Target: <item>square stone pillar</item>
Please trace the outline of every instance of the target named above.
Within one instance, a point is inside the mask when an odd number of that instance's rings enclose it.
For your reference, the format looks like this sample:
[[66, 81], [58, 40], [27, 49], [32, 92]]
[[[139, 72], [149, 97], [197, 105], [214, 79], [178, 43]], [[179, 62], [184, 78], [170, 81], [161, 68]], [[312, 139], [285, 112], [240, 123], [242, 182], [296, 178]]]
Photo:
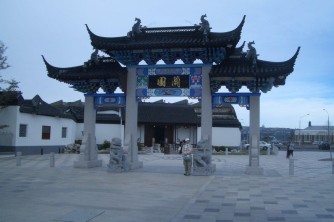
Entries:
[[194, 149], [193, 170], [192, 175], [211, 175], [215, 172], [216, 168], [215, 164], [212, 164], [212, 97], [210, 85], [210, 80], [209, 73], [211, 69], [211, 65], [202, 65], [202, 87], [201, 110], [201, 140], [197, 144], [197, 149]]
[[249, 134], [250, 138], [249, 157], [249, 164], [246, 169], [246, 174], [255, 175], [263, 175], [263, 168], [260, 167], [259, 157], [260, 155], [259, 143], [260, 135], [260, 95], [256, 95], [254, 96], [250, 96], [249, 101], [250, 99], [250, 123]]
[[136, 77], [136, 66], [128, 66], [127, 81], [126, 97], [125, 122], [124, 144], [123, 148], [128, 154], [129, 159], [130, 169], [143, 168], [143, 163], [138, 161], [138, 154], [137, 137], [138, 137], [137, 133], [138, 111], [138, 105], [136, 97], [136, 86], [137, 82]]
[[94, 97], [92, 96], [85, 96], [84, 117], [84, 135], [81, 146], [80, 147], [80, 154], [78, 159], [79, 160], [74, 162], [74, 167], [77, 168], [84, 168], [101, 167], [102, 165], [102, 160], [98, 160], [97, 155], [97, 149], [95, 133], [96, 115], [96, 111], [94, 108]]
[[201, 109], [201, 140], [206, 139], [208, 140], [210, 148], [211, 146], [212, 148], [212, 97], [210, 85], [210, 80], [209, 73], [211, 69], [211, 65], [203, 65], [202, 68], [202, 88]]

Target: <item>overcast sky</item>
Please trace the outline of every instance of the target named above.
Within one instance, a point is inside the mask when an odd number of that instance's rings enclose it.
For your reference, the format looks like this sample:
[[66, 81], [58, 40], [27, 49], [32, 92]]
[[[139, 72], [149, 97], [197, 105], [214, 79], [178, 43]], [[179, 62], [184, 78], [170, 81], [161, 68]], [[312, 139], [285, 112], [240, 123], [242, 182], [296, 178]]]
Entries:
[[[244, 41], [255, 41], [255, 47], [259, 55], [258, 59], [278, 62], [287, 60], [293, 56], [299, 45], [301, 49], [295, 65], [295, 70], [287, 79], [286, 84], [261, 95], [261, 117], [260, 124], [266, 127], [276, 127], [299, 128], [305, 128], [310, 120], [313, 125], [327, 125], [327, 117], [334, 125], [334, 31], [333, 0], [316, 1], [312, 0], [210, 0], [206, 1], [192, 0], [144, 0], [140, 1], [128, 0], [31, 0], [27, 1], [17, 0], [0, 0], [0, 40], [8, 47], [6, 54], [10, 68], [0, 72], [5, 79], [14, 79], [20, 82], [19, 86], [25, 99], [30, 99], [39, 94], [45, 102], [85, 100], [83, 94], [75, 91], [66, 84], [48, 77], [41, 55], [45, 56], [48, 62], [55, 66], [64, 67], [81, 65], [90, 58], [93, 51], [85, 24], [97, 35], [108, 37], [124, 36], [132, 27], [135, 17], [141, 18], [143, 26], [151, 27], [180, 26], [199, 24], [201, 15], [206, 14], [213, 32], [225, 32], [230, 31], [238, 26], [245, 14], [246, 19], [238, 46]], [[249, 112], [244, 108], [234, 106], [238, 116], [243, 125], [249, 125]], [[185, 98], [164, 98], [168, 101], [177, 101]], [[228, 92], [223, 87], [220, 92]], [[152, 98], [152, 102], [159, 98]], [[240, 91], [246, 92], [247, 88]]]

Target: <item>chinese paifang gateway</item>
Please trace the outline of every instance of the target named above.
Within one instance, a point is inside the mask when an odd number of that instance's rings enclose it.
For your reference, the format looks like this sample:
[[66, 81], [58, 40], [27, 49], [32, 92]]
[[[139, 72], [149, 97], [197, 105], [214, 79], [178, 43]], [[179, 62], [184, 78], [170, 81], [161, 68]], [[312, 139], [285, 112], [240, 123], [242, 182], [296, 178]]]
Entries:
[[[148, 87], [138, 93], [137, 70], [146, 66], [139, 66], [140, 61], [145, 61], [148, 66], [158, 67], [157, 62], [161, 60], [166, 64], [164, 68], [175, 70], [178, 66], [190, 67], [194, 66], [201, 68], [201, 82], [200, 93], [195, 90], [194, 98], [200, 98], [201, 110], [201, 129], [199, 138], [206, 146], [211, 147], [212, 141], [212, 97], [221, 87], [225, 87], [230, 93], [237, 93], [244, 85], [249, 91], [248, 105], [250, 112], [250, 140], [251, 148], [249, 164], [246, 171], [251, 174], [262, 174], [262, 169], [259, 165], [258, 143], [260, 136], [259, 124], [260, 120], [260, 92], [266, 93], [270, 91], [273, 86], [278, 87], [284, 85], [288, 75], [293, 72], [295, 62], [299, 52], [299, 47], [294, 55], [286, 61], [280, 62], [271, 62], [258, 59], [258, 55], [254, 46], [255, 42], [251, 41], [247, 43], [248, 50], [244, 51], [245, 42], [237, 46], [240, 40], [242, 28], [245, 22], [245, 15], [235, 30], [224, 32], [212, 32], [206, 15], [202, 15], [198, 25], [188, 26], [147, 28], [141, 25], [141, 20], [137, 17], [131, 30], [123, 36], [117, 37], [102, 37], [97, 35], [86, 25], [92, 44], [95, 50], [90, 59], [81, 66], [65, 68], [59, 68], [52, 66], [43, 58], [48, 71], [48, 76], [71, 85], [76, 90], [88, 94], [95, 94], [100, 88], [110, 95], [119, 86], [126, 95], [126, 117], [124, 139], [124, 144], [130, 151], [130, 160], [133, 168], [139, 167], [137, 152], [137, 132], [138, 100], [155, 94], [145, 94], [144, 91], [160, 90]], [[92, 126], [95, 114], [92, 110], [94, 100], [86, 95], [86, 103], [85, 114], [91, 123], [85, 125], [85, 133], [88, 143], [94, 144], [94, 130]], [[94, 166], [96, 158], [91, 146], [86, 144], [87, 156], [76, 166], [81, 167]], [[177, 95], [175, 88], [162, 88], [165, 96], [170, 95]], [[185, 65], [175, 65], [176, 60], [181, 60]], [[98, 55], [99, 50], [109, 56], [103, 57]], [[195, 60], [201, 60], [203, 64], [193, 64]]]

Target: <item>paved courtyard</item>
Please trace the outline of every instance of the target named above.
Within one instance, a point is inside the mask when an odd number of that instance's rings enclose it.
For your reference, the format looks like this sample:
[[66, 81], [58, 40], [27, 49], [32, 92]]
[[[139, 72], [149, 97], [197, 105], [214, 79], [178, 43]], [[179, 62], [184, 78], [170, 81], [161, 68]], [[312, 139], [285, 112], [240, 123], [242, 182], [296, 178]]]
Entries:
[[40, 221], [79, 222], [83, 221], [98, 222], [114, 221], [118, 222], [177, 221], [207, 222], [280, 221], [318, 221], [334, 221], [334, 176], [332, 172], [332, 162], [323, 160], [329, 158], [329, 152], [295, 152], [294, 167], [294, 176], [289, 176], [289, 161], [285, 157], [285, 152], [281, 151], [276, 156], [260, 156], [260, 163], [264, 170], [264, 176], [249, 176], [244, 174], [248, 160], [248, 156], [225, 155], [213, 155], [213, 161], [217, 167], [216, 173], [211, 176], [198, 176], [184, 177], [182, 161], [180, 155], [166, 155], [158, 153], [138, 156], [143, 163], [144, 168], [126, 173], [108, 173], [106, 165], [109, 159], [109, 155], [98, 155], [103, 161], [103, 167], [90, 169], [81, 169], [73, 168], [73, 163], [79, 155], [73, 154], [55, 154], [55, 167], [50, 167], [49, 155], [22, 156], [21, 166], [16, 166], [15, 156], [0, 156], [0, 222], [31, 221], [35, 222]]

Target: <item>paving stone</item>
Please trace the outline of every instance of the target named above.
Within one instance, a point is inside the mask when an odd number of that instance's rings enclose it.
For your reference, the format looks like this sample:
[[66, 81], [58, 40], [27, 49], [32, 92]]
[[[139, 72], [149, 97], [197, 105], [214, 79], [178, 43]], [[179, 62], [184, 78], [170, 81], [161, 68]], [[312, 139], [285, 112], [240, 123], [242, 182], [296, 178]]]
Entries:
[[320, 219], [321, 218], [334, 218], [334, 216], [330, 214], [316, 214], [316, 217]]
[[[261, 162], [265, 172], [264, 176], [249, 176], [244, 174], [245, 167], [250, 159], [246, 156], [212, 156], [217, 170], [213, 176], [193, 177], [184, 177], [182, 161], [179, 155], [154, 154], [150, 155], [139, 155], [140, 161], [144, 162], [144, 168], [123, 174], [111, 174], [106, 171], [106, 164], [109, 159], [107, 155], [98, 156], [103, 159], [104, 167], [89, 169], [73, 169], [73, 163], [78, 155], [57, 155], [57, 164], [52, 170], [49, 166], [49, 160], [44, 157], [38, 156], [23, 157], [21, 167], [15, 167], [15, 158], [4, 160], [0, 159], [0, 187], [1, 191], [0, 206], [0, 221], [36, 221], [36, 215], [40, 215], [37, 221], [87, 220], [91, 222], [120, 221], [135, 221], [139, 222], [154, 221], [203, 221], [207, 222], [228, 221], [254, 221], [258, 222], [273, 221], [305, 222], [310, 221], [334, 221], [334, 178], [331, 171], [331, 161], [317, 161], [328, 157], [328, 153], [322, 152], [296, 152], [295, 167], [295, 174], [292, 178], [288, 174], [288, 162], [283, 151], [276, 156], [260, 156]], [[268, 175], [276, 172], [278, 176]]]
[[200, 219], [201, 217], [201, 215], [186, 215], [182, 218], [187, 219]]

